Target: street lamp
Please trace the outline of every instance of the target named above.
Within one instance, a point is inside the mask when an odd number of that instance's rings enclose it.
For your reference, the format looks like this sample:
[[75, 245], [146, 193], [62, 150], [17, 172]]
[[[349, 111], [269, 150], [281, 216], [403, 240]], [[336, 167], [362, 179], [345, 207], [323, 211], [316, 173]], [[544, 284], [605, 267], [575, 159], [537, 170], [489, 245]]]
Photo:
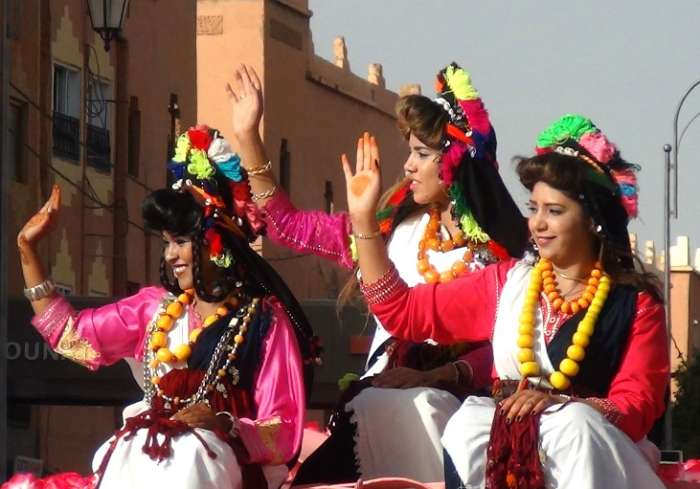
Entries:
[[[681, 110], [687, 98], [694, 89], [700, 86], [700, 79], [689, 87], [682, 97], [675, 111], [673, 126], [673, 137], [674, 145], [665, 144], [663, 148], [665, 154], [664, 187], [664, 274], [664, 290], [665, 316], [668, 333], [668, 345], [670, 350], [672, 339], [671, 310], [671, 272], [670, 241], [671, 237], [670, 226], [671, 217], [678, 219], [678, 156], [680, 143], [687, 129], [697, 119], [698, 113], [686, 125], [679, 139], [678, 128], [678, 121]], [[664, 419], [665, 435], [664, 444], [666, 449], [671, 449], [672, 439], [671, 407], [670, 403]], [[673, 149], [673, 162], [671, 162], [671, 153]], [[673, 182], [671, 182], [671, 173], [673, 173]], [[670, 204], [673, 199], [673, 205]]]
[[104, 41], [105, 50], [109, 52], [111, 40], [116, 38], [121, 30], [125, 14], [128, 7], [129, 0], [88, 0], [88, 8], [93, 30], [97, 32]]

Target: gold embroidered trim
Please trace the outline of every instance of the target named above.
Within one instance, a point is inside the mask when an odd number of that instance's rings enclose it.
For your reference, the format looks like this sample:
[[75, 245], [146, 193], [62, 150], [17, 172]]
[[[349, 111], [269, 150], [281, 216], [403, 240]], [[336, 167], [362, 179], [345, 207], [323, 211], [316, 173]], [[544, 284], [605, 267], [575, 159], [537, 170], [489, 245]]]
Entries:
[[284, 463], [283, 455], [281, 454], [277, 444], [277, 439], [282, 426], [282, 419], [278, 416], [260, 422], [256, 422], [256, 427], [263, 443], [272, 454], [272, 458], [269, 464], [276, 465]]
[[55, 351], [66, 358], [79, 364], [90, 368], [94, 362], [100, 355], [93, 349], [91, 344], [84, 338], [80, 336], [75, 327], [73, 318], [69, 318], [61, 337], [56, 347]]

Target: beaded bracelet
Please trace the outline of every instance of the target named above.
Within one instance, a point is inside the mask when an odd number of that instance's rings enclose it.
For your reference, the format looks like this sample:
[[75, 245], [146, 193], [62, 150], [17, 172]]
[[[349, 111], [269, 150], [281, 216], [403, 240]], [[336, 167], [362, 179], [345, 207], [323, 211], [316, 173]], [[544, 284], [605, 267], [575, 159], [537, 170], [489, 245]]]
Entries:
[[263, 199], [271, 197], [276, 193], [278, 189], [278, 185], [273, 185], [273, 187], [263, 192], [257, 193], [253, 193], [251, 197], [252, 201], [256, 202]]
[[269, 160], [266, 164], [246, 170], [249, 177], [250, 176], [257, 176], [270, 171], [271, 169], [271, 160]]
[[401, 278], [392, 263], [389, 269], [380, 279], [370, 284], [366, 284], [362, 279], [360, 282], [360, 289], [369, 305], [380, 303], [392, 296], [398, 291], [407, 287], [406, 283]]

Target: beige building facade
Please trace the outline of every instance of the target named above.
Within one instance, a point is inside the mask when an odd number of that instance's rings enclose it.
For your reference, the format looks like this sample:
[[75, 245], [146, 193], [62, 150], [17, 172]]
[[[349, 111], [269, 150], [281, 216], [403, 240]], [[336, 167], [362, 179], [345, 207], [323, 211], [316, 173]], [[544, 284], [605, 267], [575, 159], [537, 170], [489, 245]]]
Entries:
[[[311, 15], [307, 0], [198, 0], [197, 5], [197, 60], [198, 120], [218, 128], [225, 134], [231, 134], [229, 105], [224, 92], [225, 83], [232, 81], [234, 70], [241, 63], [251, 64], [261, 76], [265, 98], [262, 134], [275, 173], [297, 207], [309, 209], [340, 210], [346, 208], [345, 185], [339, 158], [343, 152], [353, 156], [357, 138], [364, 130], [376, 134], [381, 146], [383, 170], [387, 182], [401, 175], [407, 148], [396, 126], [394, 107], [399, 95], [385, 88], [381, 65], [370, 65], [365, 76], [359, 76], [350, 71], [347, 48], [340, 37], [334, 45], [334, 62], [327, 61], [315, 54], [309, 23]], [[324, 260], [283, 249], [264, 239], [261, 252], [282, 275], [298, 298], [335, 298], [349, 276], [347, 272]]]

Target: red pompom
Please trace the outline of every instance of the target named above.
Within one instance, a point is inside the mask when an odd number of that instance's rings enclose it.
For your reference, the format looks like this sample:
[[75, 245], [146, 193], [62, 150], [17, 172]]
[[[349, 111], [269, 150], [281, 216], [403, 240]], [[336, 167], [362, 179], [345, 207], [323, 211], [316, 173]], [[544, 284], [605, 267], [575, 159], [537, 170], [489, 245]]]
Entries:
[[487, 244], [488, 248], [492, 254], [500, 260], [506, 260], [510, 257], [508, 251], [502, 246], [494, 240], [490, 240]]
[[220, 235], [215, 228], [211, 227], [205, 231], [205, 238], [208, 243], [209, 247], [210, 256], [214, 257], [220, 255], [223, 251], [223, 246], [222, 239]]
[[208, 130], [204, 129], [195, 128], [188, 130], [188, 136], [190, 140], [192, 147], [206, 151], [209, 147], [211, 143], [212, 139], [210, 135]]

